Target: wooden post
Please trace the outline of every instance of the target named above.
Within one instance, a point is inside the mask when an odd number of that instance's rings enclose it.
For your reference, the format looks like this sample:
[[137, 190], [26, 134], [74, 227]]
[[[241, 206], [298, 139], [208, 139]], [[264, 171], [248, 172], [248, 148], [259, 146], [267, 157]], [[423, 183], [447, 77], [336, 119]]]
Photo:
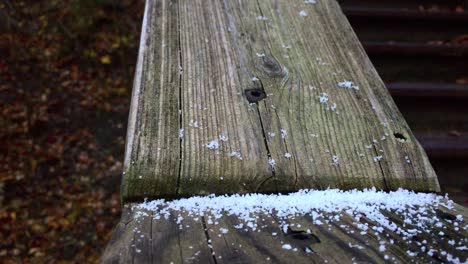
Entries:
[[[306, 188], [336, 188], [345, 189], [374, 187], [384, 190], [395, 190], [401, 187], [417, 191], [440, 192], [438, 181], [425, 153], [408, 127], [335, 0], [299, 1], [267, 0], [147, 0], [129, 120], [123, 179], [121, 191], [125, 208], [123, 217], [103, 258], [104, 263], [118, 261], [156, 262], [166, 260], [181, 263], [188, 247], [199, 247], [200, 263], [217, 262], [206, 243], [210, 230], [205, 223], [186, 224], [192, 229], [181, 231], [172, 217], [155, 225], [151, 213], [136, 221], [134, 216], [140, 213], [131, 204], [142, 199], [187, 197], [198, 195], [260, 192], [265, 193], [288, 192]], [[254, 263], [266, 256], [275, 256], [276, 262], [312, 260], [307, 255], [298, 255], [251, 247], [248, 254], [242, 256], [241, 261]], [[321, 239], [328, 242], [318, 249], [326, 256], [337, 252], [345, 257], [358, 253], [343, 249], [338, 242], [346, 237], [342, 230], [335, 233], [319, 229]], [[254, 233], [246, 237], [233, 235], [231, 239], [255, 241], [256, 245], [269, 242], [269, 238]], [[376, 249], [378, 242], [374, 239], [366, 256], [379, 262], [384, 261]], [[235, 258], [240, 256], [213, 235], [213, 245], [226, 251]], [[236, 220], [225, 217], [226, 225], [234, 225]], [[392, 253], [398, 255], [406, 249], [401, 248]], [[275, 216], [262, 216], [265, 221]], [[144, 236], [139, 238], [135, 228]], [[137, 254], [135, 248], [143, 251]]]
[[148, 1], [143, 25], [142, 36], [129, 121], [122, 194], [124, 202], [160, 197], [174, 197], [209, 194], [294, 191], [303, 188], [320, 188], [335, 187], [344, 189], [372, 187], [393, 191], [401, 187], [421, 191], [440, 191], [438, 181], [425, 153], [409, 129], [336, 2], [332, 0], [319, 1], [315, 4], [308, 4], [301, 1], [183, 1]]

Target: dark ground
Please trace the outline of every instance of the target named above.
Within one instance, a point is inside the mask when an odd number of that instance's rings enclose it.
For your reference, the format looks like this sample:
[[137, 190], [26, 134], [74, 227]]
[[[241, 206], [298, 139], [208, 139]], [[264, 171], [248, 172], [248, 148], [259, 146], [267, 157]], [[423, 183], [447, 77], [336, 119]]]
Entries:
[[97, 261], [120, 215], [119, 189], [124, 149], [125, 132], [142, 17], [144, 2], [136, 0], [76, 0], [26, 1], [0, 0], [0, 226], [0, 263], [61, 263], [65, 262], [92, 263]]

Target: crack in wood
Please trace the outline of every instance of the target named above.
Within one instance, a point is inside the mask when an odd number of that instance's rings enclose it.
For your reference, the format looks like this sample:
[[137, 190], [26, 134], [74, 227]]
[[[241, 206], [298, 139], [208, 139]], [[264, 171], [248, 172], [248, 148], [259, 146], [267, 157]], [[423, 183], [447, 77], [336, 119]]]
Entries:
[[205, 218], [204, 216], [201, 216], [202, 225], [203, 227], [206, 239], [207, 245], [210, 250], [211, 255], [213, 260], [215, 264], [217, 264], [216, 254], [213, 248], [211, 240], [206, 223]]

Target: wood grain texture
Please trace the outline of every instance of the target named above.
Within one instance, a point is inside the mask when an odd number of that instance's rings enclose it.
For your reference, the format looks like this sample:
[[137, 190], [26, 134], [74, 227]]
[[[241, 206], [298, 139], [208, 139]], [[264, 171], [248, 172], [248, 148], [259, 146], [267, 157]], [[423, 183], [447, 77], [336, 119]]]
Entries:
[[[440, 221], [441, 226], [434, 225], [427, 227], [419, 226], [420, 222], [404, 223], [407, 218], [406, 213], [382, 211], [395, 225], [394, 229], [385, 228], [362, 215], [357, 218], [344, 212], [323, 213], [322, 223], [314, 222], [312, 216], [308, 214], [285, 218], [281, 218], [276, 214], [255, 213], [251, 215], [255, 223], [249, 227], [244, 221], [234, 215], [215, 216], [208, 213], [192, 216], [180, 211], [172, 211], [168, 217], [155, 218], [159, 211], [151, 213], [128, 204], [124, 208], [124, 213], [121, 221], [115, 230], [112, 238], [101, 259], [101, 263], [322, 263], [433, 263], [454, 262], [458, 258], [459, 263], [467, 263], [468, 251], [462, 249], [468, 242], [467, 224], [468, 212], [466, 208], [456, 205], [454, 209], [440, 208], [429, 208], [427, 217], [437, 217]], [[460, 221], [452, 221], [460, 214], [464, 220]], [[416, 234], [409, 239], [405, 232]], [[365, 233], [359, 225], [368, 227]], [[290, 225], [286, 231], [282, 227], [286, 224]], [[339, 214], [340, 220], [334, 220]]]
[[[204, 0], [147, 0], [129, 122], [122, 191], [123, 201], [140, 200], [144, 198], [187, 196], [214, 193], [283, 192], [307, 188], [335, 187], [344, 189], [373, 187], [380, 189], [392, 190], [402, 187], [419, 191], [440, 191], [437, 178], [424, 152], [399, 112], [335, 0], [322, 0], [313, 5], [300, 1], [264, 0], [251, 1]], [[266, 99], [250, 104], [245, 94], [246, 90], [267, 94]], [[340, 87], [339, 82], [349, 81], [350, 88]]]

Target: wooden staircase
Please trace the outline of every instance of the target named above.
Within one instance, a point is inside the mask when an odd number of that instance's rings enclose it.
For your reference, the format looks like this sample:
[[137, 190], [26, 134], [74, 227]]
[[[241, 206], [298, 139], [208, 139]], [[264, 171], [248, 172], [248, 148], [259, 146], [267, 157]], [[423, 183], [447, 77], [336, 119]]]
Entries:
[[442, 1], [436, 0], [424, 1], [412, 0], [380, 1], [358, 0], [340, 0], [340, 4], [374, 65], [385, 83], [397, 105], [427, 153], [438, 175], [442, 190], [450, 193], [453, 198], [462, 204], [467, 204], [468, 182], [468, 103], [468, 11], [468, 1]]

